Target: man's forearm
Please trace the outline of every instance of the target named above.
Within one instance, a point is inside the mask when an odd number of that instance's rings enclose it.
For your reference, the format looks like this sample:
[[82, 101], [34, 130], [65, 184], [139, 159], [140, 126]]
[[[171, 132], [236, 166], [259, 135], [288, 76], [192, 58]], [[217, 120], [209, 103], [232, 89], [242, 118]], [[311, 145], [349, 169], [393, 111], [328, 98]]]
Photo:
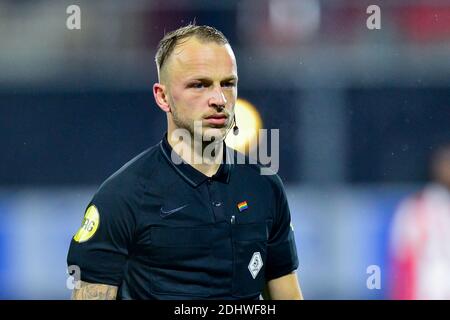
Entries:
[[291, 273], [286, 275], [275, 279], [270, 280], [267, 284], [267, 295], [269, 299], [274, 300], [303, 300], [303, 297], [297, 277], [296, 272]]
[[101, 284], [96, 284], [80, 281], [80, 288], [73, 290], [71, 299], [74, 300], [114, 300], [116, 299], [118, 287], [109, 285]]

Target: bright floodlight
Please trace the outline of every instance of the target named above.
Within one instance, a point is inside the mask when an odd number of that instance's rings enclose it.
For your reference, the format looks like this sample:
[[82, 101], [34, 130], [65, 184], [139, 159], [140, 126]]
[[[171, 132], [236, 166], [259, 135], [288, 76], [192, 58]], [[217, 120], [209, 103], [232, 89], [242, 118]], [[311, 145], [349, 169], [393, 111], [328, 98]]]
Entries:
[[253, 149], [257, 147], [258, 134], [258, 130], [262, 128], [262, 121], [260, 116], [258, 112], [255, 107], [249, 102], [245, 100], [241, 99], [237, 99], [235, 110], [236, 122], [239, 129], [239, 133], [235, 136], [232, 129], [230, 131], [225, 140], [227, 145], [234, 149], [246, 154]]

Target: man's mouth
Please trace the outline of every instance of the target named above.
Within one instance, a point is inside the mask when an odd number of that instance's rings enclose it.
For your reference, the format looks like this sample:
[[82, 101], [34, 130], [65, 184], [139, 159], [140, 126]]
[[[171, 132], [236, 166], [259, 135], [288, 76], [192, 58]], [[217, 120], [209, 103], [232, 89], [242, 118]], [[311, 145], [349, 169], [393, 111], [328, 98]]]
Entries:
[[205, 117], [205, 119], [209, 124], [218, 125], [224, 125], [226, 122], [228, 117], [224, 114], [215, 114], [207, 117]]

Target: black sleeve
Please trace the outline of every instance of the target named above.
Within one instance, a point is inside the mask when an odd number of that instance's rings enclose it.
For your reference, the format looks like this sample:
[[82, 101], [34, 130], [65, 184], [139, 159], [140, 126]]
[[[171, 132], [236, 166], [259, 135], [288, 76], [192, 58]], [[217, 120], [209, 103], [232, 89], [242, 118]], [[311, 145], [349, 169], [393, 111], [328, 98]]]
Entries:
[[283, 276], [297, 269], [299, 264], [298, 259], [294, 234], [291, 223], [291, 217], [288, 203], [283, 184], [280, 178], [276, 174], [276, 192], [277, 202], [273, 225], [269, 236], [268, 245], [268, 250], [266, 272], [266, 277], [267, 281], [273, 279]]
[[[67, 260], [68, 265], [77, 265], [80, 269], [80, 279], [84, 281], [118, 286], [121, 284], [125, 265], [127, 261], [130, 245], [132, 242], [136, 223], [134, 218], [129, 199], [118, 192], [99, 190], [88, 206], [86, 212], [89, 212], [88, 219], [96, 210], [98, 213], [98, 222], [86, 220], [86, 214], [80, 229], [72, 239], [69, 250]], [[89, 230], [95, 227], [95, 223], [98, 224], [97, 229], [91, 234], [82, 228]], [[87, 221], [94, 224], [87, 227]]]

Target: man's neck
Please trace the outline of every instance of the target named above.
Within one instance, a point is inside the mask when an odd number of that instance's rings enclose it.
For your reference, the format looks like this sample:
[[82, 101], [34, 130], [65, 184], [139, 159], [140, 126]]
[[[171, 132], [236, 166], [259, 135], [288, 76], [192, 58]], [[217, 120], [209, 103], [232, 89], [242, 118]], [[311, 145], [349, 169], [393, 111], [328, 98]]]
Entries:
[[[183, 140], [181, 141], [172, 140], [170, 134], [168, 133], [167, 139], [173, 151], [171, 152], [176, 152], [178, 156], [195, 169], [200, 172], [209, 177], [213, 176], [218, 170], [222, 162], [224, 149], [222, 142], [214, 144], [210, 142], [208, 143], [202, 143], [202, 141], [194, 143], [194, 138], [191, 136], [191, 143]], [[210, 152], [213, 149], [218, 152], [214, 153]]]

